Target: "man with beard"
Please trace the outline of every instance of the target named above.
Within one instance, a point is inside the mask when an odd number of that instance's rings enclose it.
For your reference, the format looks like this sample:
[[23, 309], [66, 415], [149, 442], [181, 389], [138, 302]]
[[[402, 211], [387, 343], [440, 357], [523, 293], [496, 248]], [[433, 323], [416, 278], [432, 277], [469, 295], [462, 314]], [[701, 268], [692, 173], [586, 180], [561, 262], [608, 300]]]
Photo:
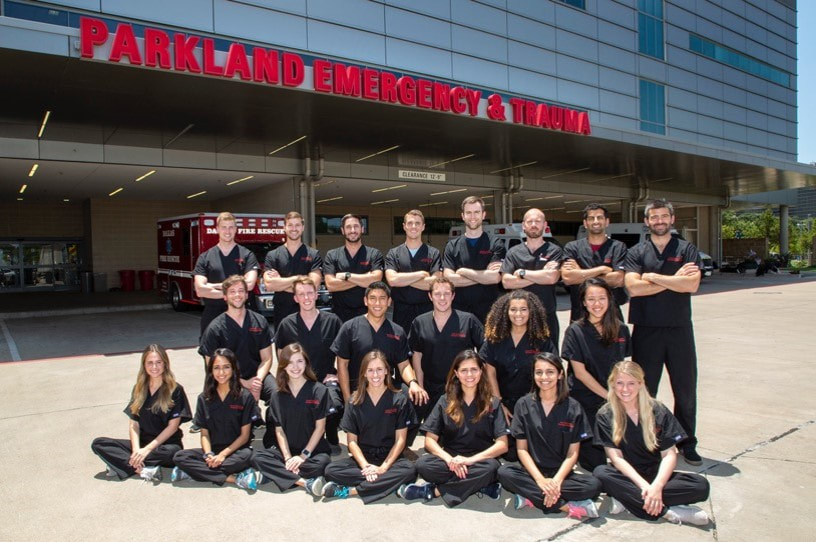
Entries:
[[664, 364], [667, 368], [674, 397], [674, 414], [689, 437], [678, 447], [689, 465], [701, 465], [702, 459], [696, 451], [696, 399], [697, 367], [696, 352], [691, 315], [691, 294], [697, 291], [701, 280], [700, 259], [697, 248], [688, 242], [672, 236], [671, 229], [675, 220], [673, 206], [664, 199], [650, 201], [645, 208], [645, 222], [651, 233], [650, 238], [630, 248], [625, 261], [625, 285], [630, 295], [629, 322], [633, 324], [632, 343], [633, 358], [644, 370], [646, 384], [650, 393], [656, 396]]
[[432, 306], [427, 293], [432, 280], [436, 276], [441, 275], [441, 258], [437, 249], [422, 242], [422, 233], [425, 227], [424, 216], [420, 210], [410, 210], [404, 217], [403, 228], [406, 235], [405, 243], [390, 249], [385, 258], [385, 275], [387, 283], [391, 286], [394, 307], [393, 320], [407, 332], [416, 317], [431, 310]]
[[484, 209], [484, 201], [479, 196], [469, 196], [463, 200], [461, 207], [465, 230], [465, 234], [448, 241], [444, 251], [443, 262], [444, 276], [450, 280], [459, 291], [454, 300], [454, 308], [473, 314], [483, 323], [491, 306], [498, 295], [498, 284], [501, 280], [501, 262], [506, 252], [504, 244], [501, 240], [493, 238], [483, 231], [482, 224], [486, 216]]
[[624, 320], [619, 306], [629, 301], [623, 285], [624, 275], [623, 264], [626, 253], [626, 246], [623, 242], [611, 239], [606, 234], [606, 229], [609, 225], [608, 210], [598, 203], [591, 203], [583, 210], [583, 223], [588, 237], [569, 242], [564, 248], [564, 259], [561, 266], [561, 273], [564, 284], [570, 286], [571, 306], [570, 322], [582, 318], [583, 312], [579, 293], [580, 287], [587, 279], [594, 277], [602, 278], [613, 290], [614, 301], [619, 319]]
[[503, 274], [502, 283], [507, 290], [522, 288], [538, 296], [545, 308], [550, 337], [557, 350], [559, 342], [559, 325], [557, 314], [556, 284], [560, 277], [559, 265], [563, 255], [562, 249], [554, 243], [545, 240], [543, 236], [547, 226], [545, 215], [540, 209], [532, 208], [525, 213], [522, 224], [526, 238], [525, 242], [512, 247], [508, 252], [501, 269]]
[[366, 313], [364, 298], [365, 289], [373, 282], [381, 281], [383, 276], [383, 257], [379, 250], [363, 245], [361, 238], [362, 234], [362, 220], [358, 215], [348, 214], [341, 219], [341, 232], [345, 240], [344, 246], [328, 251], [323, 264], [323, 272], [327, 288], [332, 294], [332, 302], [333, 312], [344, 322]]
[[286, 316], [298, 312], [298, 306], [294, 299], [293, 284], [302, 276], [307, 276], [318, 288], [322, 279], [321, 267], [322, 260], [318, 251], [302, 243], [302, 237], [304, 229], [304, 220], [300, 213], [293, 211], [286, 214], [284, 226], [287, 241], [282, 245], [268, 252], [265, 259], [263, 281], [265, 289], [269, 292], [275, 292], [274, 299], [273, 317], [276, 327]]
[[274, 379], [270, 373], [273, 361], [272, 345], [273, 337], [266, 318], [259, 314], [246, 308], [248, 293], [247, 285], [242, 276], [234, 274], [223, 281], [224, 299], [227, 304], [227, 310], [215, 318], [204, 332], [198, 352], [209, 362], [217, 349], [226, 347], [236, 355], [241, 385], [249, 391], [256, 400], [261, 399], [268, 403], [269, 398], [276, 388]]

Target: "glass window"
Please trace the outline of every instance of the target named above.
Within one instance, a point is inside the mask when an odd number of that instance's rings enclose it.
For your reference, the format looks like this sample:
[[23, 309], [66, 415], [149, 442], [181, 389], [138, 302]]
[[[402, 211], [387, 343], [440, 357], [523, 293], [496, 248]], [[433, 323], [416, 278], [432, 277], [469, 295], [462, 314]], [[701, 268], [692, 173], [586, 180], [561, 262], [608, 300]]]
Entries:
[[641, 130], [664, 135], [665, 133], [665, 87], [660, 84], [645, 80], [640, 80], [640, 110]]
[[[344, 215], [331, 215], [317, 214], [316, 216], [315, 229], [317, 234], [340, 234], [341, 220]], [[364, 215], [362, 217], [362, 232], [364, 235], [368, 233], [368, 217]]]
[[564, 3], [580, 9], [585, 9], [585, 0], [559, 0]]
[[696, 35], [689, 34], [689, 49], [705, 56], [786, 87], [790, 87], [790, 74], [760, 61]]
[[662, 0], [638, 0], [638, 48], [639, 52], [656, 58], [663, 59], [664, 55], [663, 9]]

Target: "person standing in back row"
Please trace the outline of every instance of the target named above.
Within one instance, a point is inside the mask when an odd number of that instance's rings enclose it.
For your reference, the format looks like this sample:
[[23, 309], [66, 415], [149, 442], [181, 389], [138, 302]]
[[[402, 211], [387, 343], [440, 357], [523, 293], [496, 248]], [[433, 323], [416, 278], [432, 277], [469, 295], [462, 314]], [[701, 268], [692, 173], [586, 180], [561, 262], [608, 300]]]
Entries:
[[450, 280], [459, 291], [454, 300], [454, 309], [472, 313], [484, 324], [489, 310], [499, 293], [498, 284], [501, 279], [500, 269], [506, 250], [503, 242], [490, 236], [481, 228], [486, 215], [482, 198], [475, 196], [469, 196], [463, 200], [461, 208], [465, 229], [464, 234], [448, 241], [444, 251], [443, 262], [444, 276]]
[[560, 277], [559, 265], [563, 255], [562, 249], [554, 243], [546, 240], [543, 235], [547, 227], [545, 214], [540, 209], [532, 208], [525, 213], [522, 225], [526, 238], [524, 243], [516, 245], [509, 250], [501, 268], [503, 274], [502, 285], [509, 290], [522, 288], [536, 295], [541, 302], [546, 312], [547, 327], [549, 328], [549, 335], [556, 347], [557, 354], [560, 327], [557, 316], [556, 284]]
[[298, 306], [294, 299], [294, 283], [302, 276], [307, 276], [319, 288], [322, 278], [322, 258], [316, 249], [306, 246], [302, 241], [304, 222], [302, 215], [295, 210], [285, 215], [284, 228], [286, 235], [286, 242], [267, 253], [264, 265], [263, 283], [266, 291], [275, 293], [273, 313], [274, 323], [276, 328], [285, 317], [298, 312]]
[[671, 230], [675, 220], [673, 206], [665, 200], [652, 200], [645, 206], [645, 222], [651, 233], [650, 238], [630, 248], [625, 261], [625, 284], [630, 296], [629, 322], [633, 324], [632, 343], [633, 360], [643, 368], [648, 392], [656, 397], [664, 363], [668, 372], [674, 397], [674, 414], [688, 437], [679, 449], [688, 464], [701, 465], [702, 459], [696, 450], [696, 413], [697, 359], [691, 315], [691, 294], [698, 290], [701, 278], [699, 253], [696, 247], [687, 241], [672, 236]]
[[386, 281], [392, 289], [393, 309], [393, 320], [407, 332], [416, 317], [432, 310], [432, 305], [427, 293], [433, 277], [441, 275], [441, 258], [438, 250], [422, 242], [422, 233], [425, 228], [424, 216], [420, 210], [410, 210], [404, 217], [403, 228], [407, 236], [404, 243], [389, 250], [385, 258], [385, 273]]
[[575, 322], [584, 316], [584, 305], [579, 295], [580, 287], [587, 279], [595, 277], [601, 278], [612, 288], [614, 305], [619, 319], [624, 320], [619, 307], [629, 301], [623, 285], [624, 277], [623, 264], [627, 249], [623, 242], [611, 239], [606, 233], [609, 222], [607, 209], [598, 203], [591, 203], [583, 210], [583, 224], [588, 237], [568, 242], [564, 248], [564, 257], [561, 268], [561, 273], [564, 284], [570, 286], [571, 306], [570, 322]]
[[344, 323], [355, 317], [366, 313], [366, 307], [363, 301], [365, 290], [371, 283], [381, 281], [383, 277], [383, 257], [379, 250], [362, 244], [362, 218], [356, 215], [348, 214], [341, 219], [341, 232], [345, 240], [345, 245], [328, 251], [323, 264], [323, 272], [327, 289], [332, 293], [332, 310]]

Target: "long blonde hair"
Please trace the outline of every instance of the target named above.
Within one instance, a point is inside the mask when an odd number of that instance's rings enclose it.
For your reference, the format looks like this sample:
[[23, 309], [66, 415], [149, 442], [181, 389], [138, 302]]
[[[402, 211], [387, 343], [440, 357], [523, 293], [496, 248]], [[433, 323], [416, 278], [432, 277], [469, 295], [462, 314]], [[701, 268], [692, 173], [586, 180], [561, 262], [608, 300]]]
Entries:
[[608, 378], [607, 408], [611, 409], [613, 416], [613, 442], [617, 445], [624, 440], [628, 419], [625, 408], [615, 392], [615, 382], [621, 374], [625, 374], [633, 378], [641, 384], [637, 399], [639, 423], [641, 427], [643, 440], [647, 448], [651, 451], [655, 451], [658, 447], [655, 429], [654, 405], [656, 401], [650, 396], [645, 383], [645, 377], [643, 369], [633, 361], [621, 361], [614, 365]]
[[150, 378], [145, 369], [145, 363], [149, 353], [157, 353], [163, 362], [164, 368], [162, 376], [162, 383], [158, 391], [158, 398], [151, 406], [150, 410], [155, 414], [166, 413], [175, 405], [172, 396], [177, 386], [176, 380], [171, 370], [169, 358], [166, 351], [160, 344], [150, 344], [144, 350], [141, 357], [141, 361], [136, 383], [133, 388], [132, 392], [130, 409], [132, 414], [138, 415], [149, 394], [149, 382]]

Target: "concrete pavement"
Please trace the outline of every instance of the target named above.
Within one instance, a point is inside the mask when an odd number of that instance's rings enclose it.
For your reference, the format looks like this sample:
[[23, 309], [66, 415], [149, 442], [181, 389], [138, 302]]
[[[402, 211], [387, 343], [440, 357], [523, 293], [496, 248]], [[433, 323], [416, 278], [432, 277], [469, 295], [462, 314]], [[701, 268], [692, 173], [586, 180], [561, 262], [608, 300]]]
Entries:
[[[0, 364], [0, 500], [0, 540], [128, 540], [147, 537], [169, 540], [206, 540], [274, 538], [281, 540], [565, 540], [782, 540], [812, 540], [807, 511], [816, 481], [816, 365], [812, 361], [816, 282], [785, 275], [758, 278], [724, 275], [704, 284], [693, 303], [700, 368], [699, 452], [706, 458], [703, 467], [691, 468], [680, 459], [680, 468], [703, 472], [712, 484], [711, 498], [702, 505], [717, 522], [706, 529], [640, 521], [629, 515], [606, 517], [603, 503], [601, 518], [579, 522], [561, 517], [543, 517], [536, 510], [513, 511], [511, 495], [505, 491], [500, 502], [473, 497], [452, 511], [437, 500], [430, 504], [406, 503], [393, 496], [366, 507], [358, 500], [317, 502], [300, 489], [281, 494], [267, 485], [253, 495], [234, 487], [219, 488], [205, 484], [145, 484], [135, 478], [118, 483], [105, 480], [103, 464], [90, 452], [90, 441], [97, 436], [127, 437], [127, 421], [123, 411], [138, 368], [138, 354], [97, 354], [42, 361]], [[172, 367], [193, 405], [203, 380], [201, 359], [192, 348], [171, 350]], [[42, 341], [59, 341], [59, 327], [44, 327]], [[668, 379], [664, 375], [659, 397], [671, 405]], [[198, 447], [198, 437], [185, 432], [185, 447]], [[142, 347], [149, 334], [147, 325], [138, 331]], [[565, 327], [566, 311], [558, 313]]]

